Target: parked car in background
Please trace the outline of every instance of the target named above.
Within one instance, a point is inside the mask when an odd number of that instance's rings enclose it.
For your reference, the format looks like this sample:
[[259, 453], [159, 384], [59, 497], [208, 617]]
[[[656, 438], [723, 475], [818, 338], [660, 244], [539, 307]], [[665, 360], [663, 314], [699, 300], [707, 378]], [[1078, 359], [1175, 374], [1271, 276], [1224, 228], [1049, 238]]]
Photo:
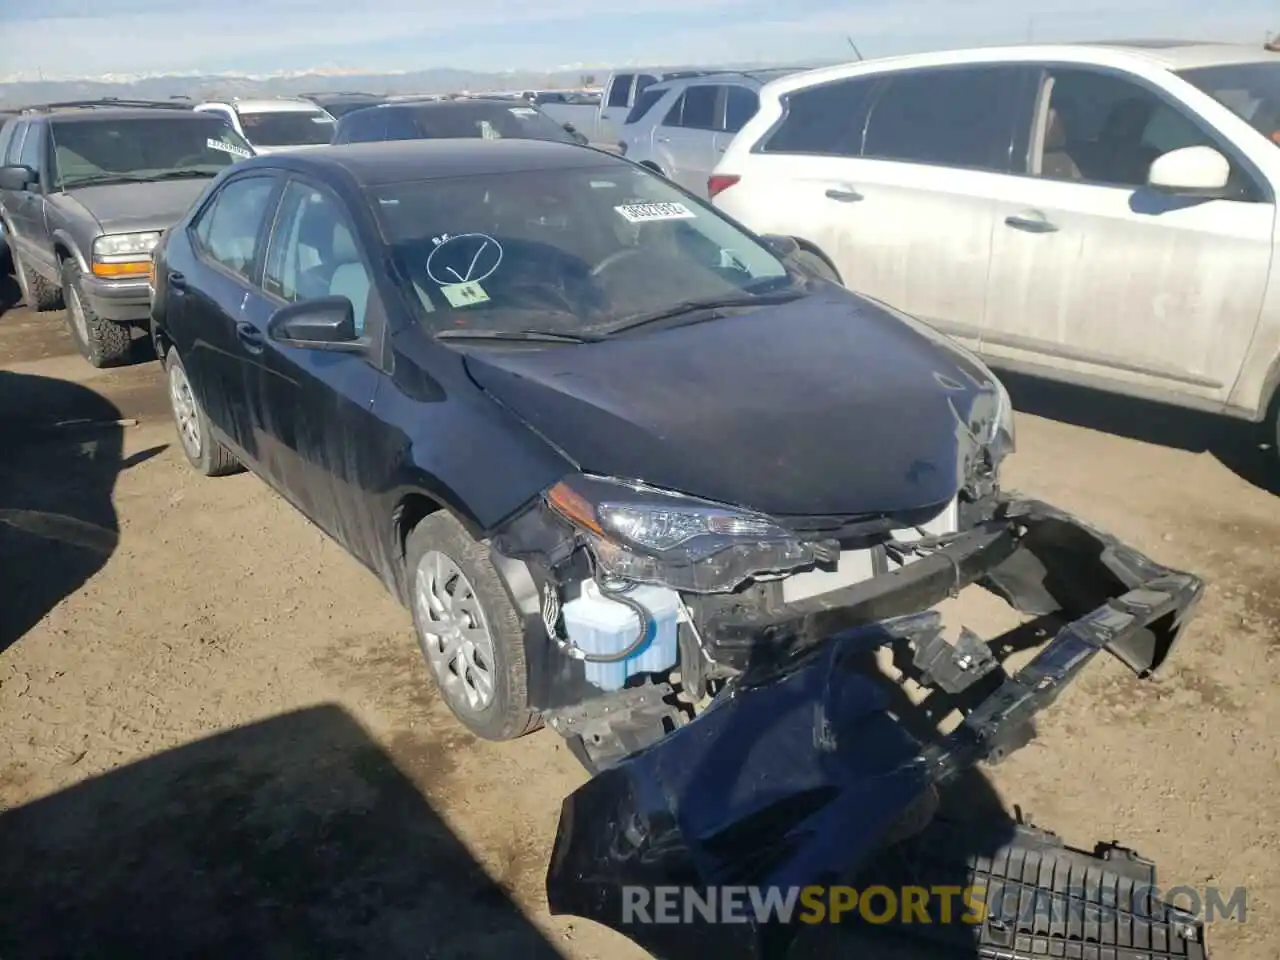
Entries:
[[690, 67], [641, 67], [621, 68], [610, 73], [606, 81], [592, 128], [581, 130], [593, 143], [618, 143], [622, 125], [638, 97], [650, 86], [656, 83], [681, 77], [689, 77], [717, 71], [715, 67]]
[[692, 192], [705, 197], [708, 178], [735, 135], [755, 113], [759, 106], [758, 92], [767, 82], [805, 69], [796, 67], [744, 72], [707, 73], [696, 77], [664, 81], [647, 87], [636, 100], [624, 122], [618, 146], [623, 155], [666, 176]]
[[260, 154], [290, 149], [302, 149], [324, 145], [330, 142], [335, 126], [334, 117], [311, 101], [300, 98], [276, 98], [272, 99], [248, 100], [208, 101], [194, 106], [195, 111], [215, 113], [225, 118], [238, 133]]
[[333, 140], [335, 144], [397, 140], [458, 138], [500, 139], [505, 138], [540, 139], [584, 144], [587, 139], [549, 118], [536, 105], [517, 99], [475, 98], [451, 100], [389, 103], [349, 113], [339, 121]]
[[10, 244], [14, 270], [27, 305], [40, 312], [66, 307], [70, 333], [80, 354], [97, 368], [117, 363], [129, 355], [132, 328], [147, 323], [150, 313], [149, 276], [152, 250], [163, 232], [181, 217], [218, 172], [254, 154], [250, 146], [222, 117], [167, 103], [123, 107], [124, 101], [110, 99], [34, 108], [0, 128], [0, 221]]
[[[757, 238], [647, 169], [602, 152], [554, 142], [453, 140], [341, 146], [256, 158], [225, 174], [157, 249], [153, 339], [164, 364], [181, 446], [194, 468], [208, 476], [248, 466], [369, 569], [411, 610], [421, 652], [444, 703], [478, 737], [509, 740], [549, 723], [595, 776], [565, 805], [546, 886], [552, 907], [613, 925], [663, 957], [707, 957], [711, 926], [693, 943], [686, 928], [621, 922], [619, 884], [711, 884], [728, 875], [765, 890], [849, 875], [878, 851], [925, 828], [937, 806], [936, 784], [1027, 743], [1031, 721], [1105, 648], [1143, 678], [1166, 661], [1203, 589], [1196, 577], [1163, 567], [1051, 506], [1000, 493], [999, 470], [1013, 443], [1012, 412], [1000, 382], [972, 355], [925, 325], [794, 267], [791, 241]], [[1045, 645], [1019, 674], [1008, 677], [988, 645], [966, 630], [947, 640], [935, 606], [961, 590], [985, 588], [1034, 618]], [[967, 711], [955, 731], [917, 739], [873, 667], [877, 646], [916, 666], [912, 681]], [[1186, 956], [1169, 920], [1143, 903], [1144, 923]], [[784, 956], [784, 952], [716, 948], [715, 956]], [[992, 644], [1027, 649], [1022, 625]]]
[[1169, 42], [1016, 47], [930, 54], [840, 66], [783, 78], [763, 88], [761, 110], [732, 143], [708, 183], [715, 205], [757, 231], [790, 235], [848, 286], [911, 313], [969, 345], [995, 366], [1271, 424], [1272, 441], [1280, 443], [1276, 398], [1280, 375], [1280, 269], [1276, 269], [1276, 199], [1280, 184], [1280, 55], [1255, 46]]
[[326, 93], [303, 94], [302, 98], [315, 104], [336, 120], [354, 110], [386, 102], [387, 98], [383, 96], [360, 92], [330, 92]]

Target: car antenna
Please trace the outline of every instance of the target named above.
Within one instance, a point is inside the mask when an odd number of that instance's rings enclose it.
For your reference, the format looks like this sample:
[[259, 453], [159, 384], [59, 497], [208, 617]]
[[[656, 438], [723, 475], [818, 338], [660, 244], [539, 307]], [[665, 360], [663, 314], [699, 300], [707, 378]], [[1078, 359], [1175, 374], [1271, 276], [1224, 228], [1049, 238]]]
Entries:
[[857, 61], [863, 61], [863, 56], [851, 37], [846, 36], [846, 41], [857, 57]]

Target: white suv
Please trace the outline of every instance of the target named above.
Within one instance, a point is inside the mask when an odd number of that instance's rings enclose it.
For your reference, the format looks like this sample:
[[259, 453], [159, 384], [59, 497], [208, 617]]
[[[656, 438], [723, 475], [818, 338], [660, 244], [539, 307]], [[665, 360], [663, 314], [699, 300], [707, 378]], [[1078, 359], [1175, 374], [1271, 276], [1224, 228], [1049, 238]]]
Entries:
[[194, 106], [194, 110], [214, 113], [225, 117], [235, 130], [252, 145], [256, 153], [263, 154], [328, 145], [336, 128], [334, 117], [311, 101], [300, 98], [272, 98], [274, 99], [211, 101]]
[[1259, 47], [1169, 41], [1117, 45], [1027, 46], [920, 55], [826, 68], [777, 80], [761, 90], [761, 109], [733, 141], [707, 184], [715, 205], [759, 233], [789, 235], [848, 286], [915, 315], [974, 348], [993, 365], [1258, 421], [1274, 414], [1280, 371], [1280, 266], [1272, 267], [1277, 238], [1276, 199], [1280, 184], [1280, 57]]

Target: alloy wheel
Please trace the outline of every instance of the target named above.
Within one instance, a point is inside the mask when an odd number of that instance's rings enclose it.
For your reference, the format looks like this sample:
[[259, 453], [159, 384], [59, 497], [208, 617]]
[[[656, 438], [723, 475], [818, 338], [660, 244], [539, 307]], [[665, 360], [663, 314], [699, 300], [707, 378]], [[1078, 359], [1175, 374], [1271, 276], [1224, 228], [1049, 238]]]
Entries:
[[414, 599], [423, 651], [436, 676], [438, 684], [452, 708], [470, 714], [480, 714], [492, 704], [495, 691], [495, 659], [492, 633], [474, 587], [453, 560], [439, 551], [427, 551], [415, 570]]

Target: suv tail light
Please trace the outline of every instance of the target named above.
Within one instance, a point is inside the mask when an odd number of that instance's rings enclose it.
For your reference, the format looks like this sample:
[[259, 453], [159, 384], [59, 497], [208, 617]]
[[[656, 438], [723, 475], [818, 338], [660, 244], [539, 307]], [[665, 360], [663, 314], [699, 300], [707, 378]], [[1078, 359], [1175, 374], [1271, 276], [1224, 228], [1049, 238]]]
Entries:
[[736, 175], [713, 175], [708, 178], [707, 184], [708, 198], [711, 199], [728, 188], [736, 184], [740, 181], [740, 176]]

